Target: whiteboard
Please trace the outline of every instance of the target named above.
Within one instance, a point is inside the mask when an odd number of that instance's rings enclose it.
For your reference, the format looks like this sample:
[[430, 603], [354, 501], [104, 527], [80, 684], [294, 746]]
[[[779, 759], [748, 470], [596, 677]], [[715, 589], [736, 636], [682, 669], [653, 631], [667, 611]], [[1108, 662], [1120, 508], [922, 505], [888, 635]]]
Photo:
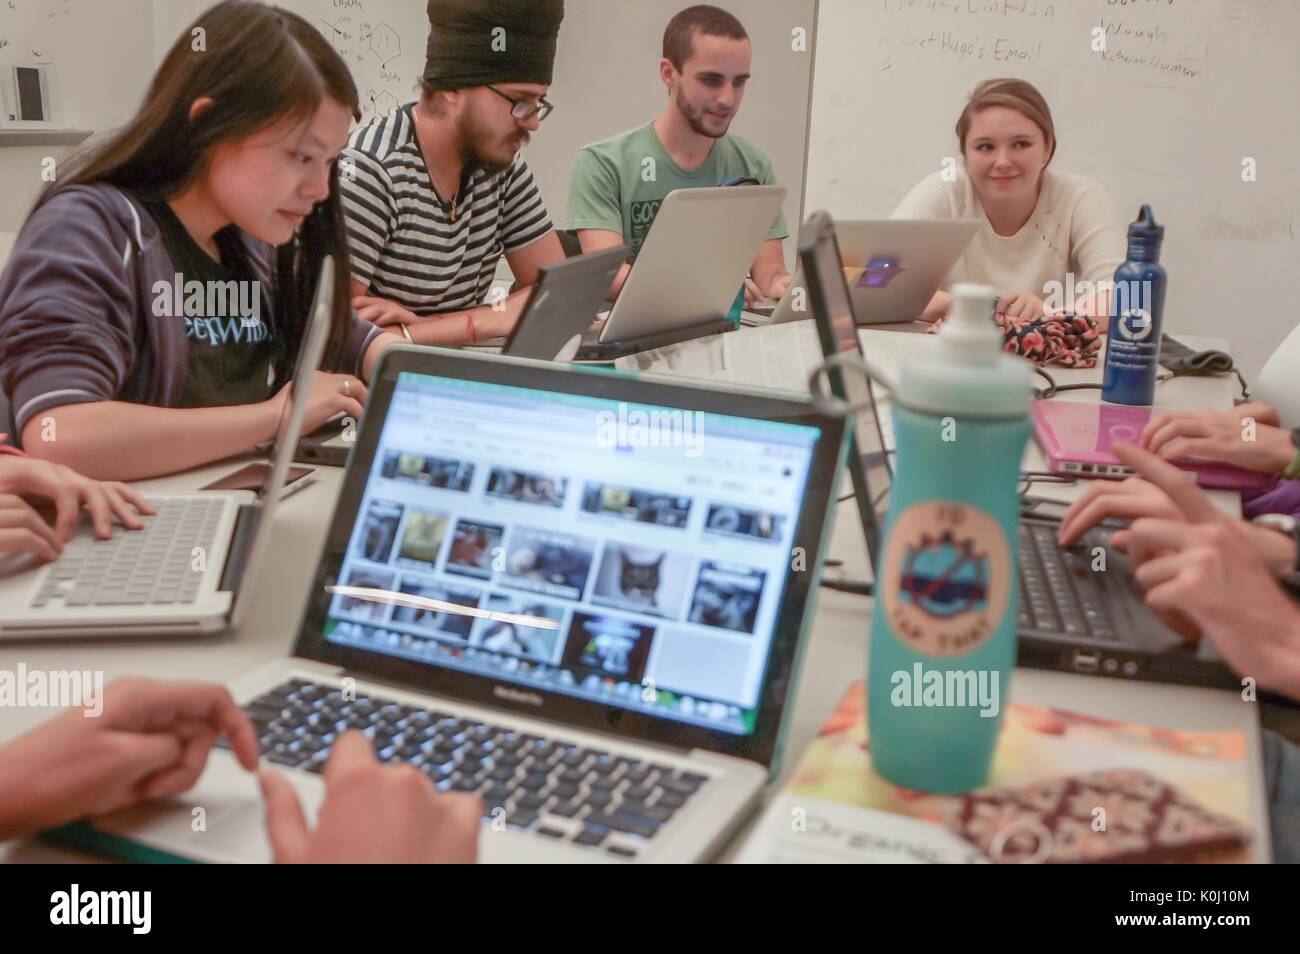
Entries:
[[[276, 5], [295, 12], [310, 21], [329, 39], [348, 65], [359, 90], [363, 123], [413, 99], [413, 92], [423, 72], [429, 28], [425, 3], [420, 0], [276, 0]], [[211, 0], [167, 0], [158, 4], [155, 26], [156, 60], [160, 62], [165, 52], [186, 27], [211, 5]]]
[[[1140, 204], [1148, 201], [1167, 230], [1161, 259], [1170, 274], [1165, 326], [1172, 332], [1228, 337], [1240, 365], [1251, 375], [1300, 319], [1285, 281], [1300, 265], [1300, 126], [1296, 103], [1300, 88], [1300, 3], [1290, 0], [820, 0], [804, 208], [826, 208], [838, 217], [885, 217], [913, 185], [959, 152], [953, 126], [971, 90], [981, 80], [1001, 76], [1023, 77], [1042, 91], [1052, 109], [1059, 145], [1053, 168], [1093, 176], [1105, 186], [1126, 221], [1132, 221]], [[1097, 36], [1105, 36], [1105, 50], [1095, 50]]]

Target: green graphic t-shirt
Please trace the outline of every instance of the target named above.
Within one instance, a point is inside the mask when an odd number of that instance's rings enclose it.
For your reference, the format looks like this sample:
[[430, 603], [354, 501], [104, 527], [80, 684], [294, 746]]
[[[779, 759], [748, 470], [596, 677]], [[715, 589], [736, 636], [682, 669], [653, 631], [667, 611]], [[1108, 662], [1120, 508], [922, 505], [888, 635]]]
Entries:
[[[565, 225], [571, 230], [598, 229], [621, 233], [632, 254], [634, 260], [666, 195], [679, 188], [715, 187], [734, 177], [752, 177], [764, 185], [776, 184], [771, 158], [763, 150], [730, 133], [716, 141], [707, 159], [697, 170], [686, 172], [667, 153], [650, 123], [581, 149], [574, 160]], [[767, 238], [784, 240], [788, 235], [783, 215], [779, 213]]]

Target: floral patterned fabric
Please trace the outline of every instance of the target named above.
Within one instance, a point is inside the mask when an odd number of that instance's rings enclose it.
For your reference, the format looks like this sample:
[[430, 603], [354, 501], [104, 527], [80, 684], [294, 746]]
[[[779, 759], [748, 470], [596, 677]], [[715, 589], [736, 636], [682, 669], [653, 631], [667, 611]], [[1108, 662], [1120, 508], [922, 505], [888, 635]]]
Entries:
[[1213, 859], [1246, 845], [1250, 835], [1232, 820], [1209, 812], [1160, 779], [1140, 770], [1118, 768], [1048, 780], [1020, 787], [977, 791], [960, 797], [944, 812], [942, 822], [996, 863], [1162, 862]]
[[[1015, 318], [999, 313], [995, 317], [1004, 334], [1004, 350], [1009, 353], [1021, 355], [1040, 365], [1073, 368], [1090, 368], [1096, 365], [1100, 351], [1100, 325], [1094, 318], [1076, 315], [1042, 316], [1031, 319]], [[934, 323], [927, 333], [935, 333], [942, 324], [942, 319]]]

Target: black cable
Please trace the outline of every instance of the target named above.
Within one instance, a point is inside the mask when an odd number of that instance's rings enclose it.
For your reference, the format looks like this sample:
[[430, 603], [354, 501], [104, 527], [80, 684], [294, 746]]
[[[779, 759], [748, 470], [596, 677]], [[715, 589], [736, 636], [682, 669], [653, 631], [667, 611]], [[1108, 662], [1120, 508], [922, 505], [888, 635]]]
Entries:
[[[820, 584], [828, 588], [857, 595], [872, 596], [872, 585], [864, 582], [849, 580], [837, 580], [822, 578]], [[824, 568], [843, 566], [843, 561], [835, 558], [825, 558], [822, 564]]]
[[1036, 366], [1034, 370], [1037, 374], [1048, 382], [1048, 387], [1041, 390], [1035, 390], [1035, 396], [1040, 399], [1049, 399], [1060, 393], [1068, 391], [1099, 389], [1103, 386], [1099, 383], [1081, 383], [1061, 385], [1057, 383], [1053, 377], [1041, 367]]
[[[1215, 372], [1215, 374], [1222, 373], [1231, 373], [1238, 379], [1241, 395], [1240, 404], [1249, 401], [1251, 397], [1247, 383], [1239, 369], [1234, 366], [1229, 368], [1222, 372]], [[1157, 382], [1162, 383], [1177, 377], [1190, 376], [1203, 376], [1202, 373], [1187, 371], [1181, 372], [1168, 369], [1163, 375], [1158, 375]], [[1201, 354], [1214, 354], [1217, 352], [1205, 352]]]
[[[1160, 362], [1166, 373], [1157, 375], [1157, 383], [1162, 383], [1176, 377], [1187, 376], [1214, 376], [1231, 373], [1238, 379], [1243, 402], [1251, 399], [1247, 383], [1231, 355], [1218, 350], [1208, 350], [1175, 357], [1162, 355]], [[1040, 366], [1035, 366], [1035, 372], [1049, 383], [1047, 388], [1034, 391], [1038, 399], [1049, 399], [1062, 392], [1077, 390], [1100, 389], [1103, 385], [1096, 383], [1086, 383], [1058, 385], [1053, 377]]]
[[862, 596], [873, 596], [873, 586], [869, 583], [854, 581], [845, 581], [822, 579], [819, 583], [824, 587], [834, 590]]

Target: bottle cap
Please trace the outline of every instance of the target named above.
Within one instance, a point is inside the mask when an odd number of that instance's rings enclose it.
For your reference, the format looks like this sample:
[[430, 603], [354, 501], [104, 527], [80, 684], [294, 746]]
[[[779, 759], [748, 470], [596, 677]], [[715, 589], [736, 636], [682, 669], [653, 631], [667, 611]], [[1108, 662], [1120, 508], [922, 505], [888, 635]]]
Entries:
[[1026, 416], [1032, 397], [1032, 366], [1026, 359], [1004, 352], [1004, 334], [994, 318], [998, 297], [993, 287], [963, 283], [952, 286], [950, 313], [938, 332], [935, 349], [924, 348], [905, 357], [895, 396], [900, 405], [925, 413], [968, 418], [1005, 419]]
[[1129, 225], [1128, 234], [1130, 238], [1138, 237], [1159, 242], [1163, 238], [1164, 228], [1155, 221], [1152, 209], [1149, 204], [1144, 204], [1140, 207], [1137, 219]]

